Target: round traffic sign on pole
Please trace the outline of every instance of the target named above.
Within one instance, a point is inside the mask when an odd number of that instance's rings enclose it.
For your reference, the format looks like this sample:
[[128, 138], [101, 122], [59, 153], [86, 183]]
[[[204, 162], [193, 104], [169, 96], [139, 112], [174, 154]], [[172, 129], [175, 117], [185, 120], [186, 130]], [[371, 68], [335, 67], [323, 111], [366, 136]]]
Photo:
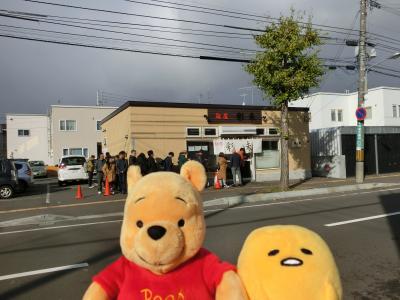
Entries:
[[362, 121], [365, 120], [367, 113], [366, 109], [363, 107], [359, 107], [358, 109], [357, 107], [356, 113], [356, 117], [358, 121]]

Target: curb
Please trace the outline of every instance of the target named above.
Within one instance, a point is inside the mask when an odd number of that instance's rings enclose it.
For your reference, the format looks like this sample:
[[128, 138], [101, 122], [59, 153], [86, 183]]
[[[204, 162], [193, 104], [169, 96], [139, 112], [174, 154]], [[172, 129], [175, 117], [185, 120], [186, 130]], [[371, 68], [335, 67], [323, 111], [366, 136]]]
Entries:
[[395, 183], [367, 183], [365, 184], [361, 184], [338, 186], [334, 187], [320, 188], [284, 192], [268, 193], [257, 194], [247, 195], [241, 195], [229, 197], [220, 198], [212, 200], [204, 201], [203, 207], [220, 206], [231, 206], [238, 205], [244, 203], [251, 203], [256, 202], [269, 201], [292, 198], [297, 197], [301, 197], [319, 195], [324, 195], [328, 194], [346, 192], [362, 190], [369, 190], [379, 188], [399, 186], [399, 184]]

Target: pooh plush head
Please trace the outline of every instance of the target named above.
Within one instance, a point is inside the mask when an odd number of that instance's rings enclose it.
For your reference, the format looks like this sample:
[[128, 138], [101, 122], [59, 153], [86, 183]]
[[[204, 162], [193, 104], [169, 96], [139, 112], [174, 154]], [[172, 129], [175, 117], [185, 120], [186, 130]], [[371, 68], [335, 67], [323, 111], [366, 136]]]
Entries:
[[170, 172], [164, 172], [152, 173], [142, 178], [139, 167], [131, 167], [128, 172], [127, 180], [128, 186], [128, 196], [126, 202], [120, 240], [122, 252], [126, 258], [138, 265], [156, 274], [161, 274], [169, 272], [195, 255], [203, 244], [205, 233], [205, 224], [201, 199], [199, 192], [205, 187], [206, 179], [204, 168], [199, 162], [191, 161], [183, 165], [180, 175]]
[[267, 299], [280, 300], [294, 299], [301, 300], [339, 300], [343, 296], [339, 276], [334, 259], [327, 245], [319, 235], [303, 227], [285, 225], [287, 226], [269, 226], [257, 229], [249, 235], [241, 251], [238, 262], [238, 269], [239, 275], [242, 279], [250, 299], [255, 300]]

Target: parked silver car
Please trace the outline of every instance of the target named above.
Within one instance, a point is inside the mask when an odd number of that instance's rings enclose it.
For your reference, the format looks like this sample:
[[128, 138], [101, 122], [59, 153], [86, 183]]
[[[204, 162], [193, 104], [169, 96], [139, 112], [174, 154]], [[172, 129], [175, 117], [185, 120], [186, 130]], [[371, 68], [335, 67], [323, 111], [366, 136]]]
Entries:
[[32, 170], [34, 178], [41, 177], [47, 177], [47, 171], [45, 163], [42, 161], [29, 161], [29, 164]]
[[33, 173], [30, 166], [28, 162], [16, 161], [14, 161], [15, 168], [17, 169], [18, 177], [18, 191], [23, 192], [25, 192], [29, 186], [33, 185], [34, 181]]

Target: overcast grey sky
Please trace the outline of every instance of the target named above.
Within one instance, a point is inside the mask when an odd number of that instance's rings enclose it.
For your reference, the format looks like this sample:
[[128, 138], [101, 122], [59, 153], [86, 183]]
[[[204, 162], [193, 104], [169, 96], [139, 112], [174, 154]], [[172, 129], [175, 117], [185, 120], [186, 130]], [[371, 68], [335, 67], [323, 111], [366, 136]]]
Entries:
[[[96, 105], [96, 90], [127, 96], [131, 99], [146, 100], [224, 103], [241, 104], [243, 91], [238, 88], [252, 85], [251, 78], [244, 71], [241, 63], [222, 62], [85, 48], [11, 39], [0, 37], [0, 119], [7, 113], [46, 113], [48, 105], [60, 103], [65, 104]], [[313, 23], [350, 28], [359, 8], [359, 0], [284, 0], [276, 1], [254, 0], [194, 0], [169, 0], [179, 3], [240, 11], [275, 17], [288, 13], [291, 6], [313, 15]], [[266, 23], [145, 5], [122, 0], [46, 0], [53, 3], [61, 3], [147, 15], [263, 29]], [[172, 27], [244, 33], [249, 32], [195, 24], [88, 11], [26, 2], [22, 0], [0, 0], [0, 9], [12, 10], [68, 17], [86, 18]], [[207, 50], [174, 48], [139, 43], [79, 38], [51, 33], [34, 33], [30, 31], [0, 27], [0, 33], [20, 35], [117, 47], [194, 55], [201, 54], [242, 57], [249, 57], [246, 52], [235, 50], [236, 54], [222, 52], [214, 53]], [[117, 38], [210, 48], [204, 45], [181, 43], [122, 34], [89, 30], [0, 17], [0, 24]], [[396, 0], [379, 1], [398, 10], [374, 10], [369, 13], [368, 27], [372, 32], [385, 35], [400, 40], [400, 3]], [[250, 39], [219, 38], [175, 33], [155, 32], [133, 29], [123, 29], [104, 27], [104, 29], [205, 43], [255, 50], [255, 43]], [[357, 89], [357, 77], [354, 71], [337, 70], [329, 72], [321, 86], [321, 90], [340, 92]], [[341, 54], [338, 64], [344, 59], [352, 63], [355, 48], [345, 47], [342, 52], [339, 45], [327, 45], [322, 48], [321, 57], [333, 59], [337, 54]], [[369, 86], [399, 86], [399, 78], [369, 74]], [[400, 43], [387, 40], [374, 40], [374, 35], [371, 40], [394, 48], [377, 49], [378, 57], [374, 61], [379, 61], [400, 49]], [[103, 97], [106, 105], [121, 105], [126, 98], [108, 94]], [[386, 61], [382, 66], [400, 70], [400, 61]], [[255, 90], [255, 104], [261, 104], [261, 94]], [[345, 38], [344, 34], [330, 33], [331, 37]], [[251, 104], [251, 96], [247, 91], [246, 103]], [[149, 0], [140, 0], [147, 3], [160, 4], [160, 2]], [[358, 18], [354, 29], [360, 27]], [[233, 50], [220, 47], [212, 49]]]

